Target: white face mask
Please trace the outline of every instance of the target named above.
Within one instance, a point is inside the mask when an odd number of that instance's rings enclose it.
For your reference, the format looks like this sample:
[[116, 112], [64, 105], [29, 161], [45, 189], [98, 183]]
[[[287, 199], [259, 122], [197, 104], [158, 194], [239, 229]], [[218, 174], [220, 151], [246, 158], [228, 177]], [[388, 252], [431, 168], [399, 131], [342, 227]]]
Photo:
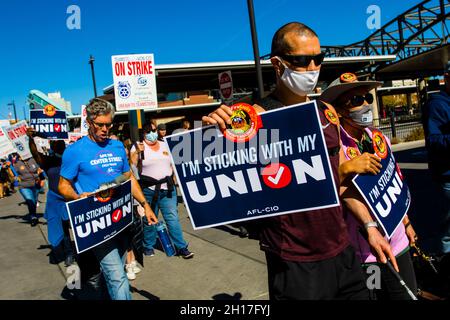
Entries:
[[348, 117], [355, 123], [361, 127], [367, 127], [373, 124], [373, 114], [372, 110], [373, 108], [372, 104], [368, 104], [370, 105], [364, 105], [361, 109], [354, 111], [350, 111], [350, 112]]
[[319, 70], [315, 71], [303, 71], [305, 72], [294, 71], [290, 69], [282, 62], [285, 69], [281, 77], [281, 79], [286, 86], [295, 94], [301, 96], [305, 96], [313, 91], [317, 84], [320, 72]]

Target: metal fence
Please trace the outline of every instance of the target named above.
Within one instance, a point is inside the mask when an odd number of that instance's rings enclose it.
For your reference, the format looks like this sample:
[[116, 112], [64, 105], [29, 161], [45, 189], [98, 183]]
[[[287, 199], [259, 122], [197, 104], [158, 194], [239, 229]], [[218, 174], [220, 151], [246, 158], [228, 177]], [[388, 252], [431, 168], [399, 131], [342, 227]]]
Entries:
[[395, 137], [401, 140], [405, 140], [407, 138], [412, 135], [415, 130], [423, 128], [420, 114], [415, 114], [413, 115], [405, 115], [399, 116], [391, 115], [390, 117], [382, 119], [374, 119], [374, 126], [381, 130], [385, 136], [391, 139]]

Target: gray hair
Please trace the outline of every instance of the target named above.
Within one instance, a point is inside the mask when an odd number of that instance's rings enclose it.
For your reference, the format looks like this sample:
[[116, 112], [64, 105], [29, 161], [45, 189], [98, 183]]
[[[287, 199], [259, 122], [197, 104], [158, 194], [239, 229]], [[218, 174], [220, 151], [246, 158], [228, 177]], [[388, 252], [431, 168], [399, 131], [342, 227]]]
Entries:
[[113, 105], [109, 102], [105, 100], [99, 98], [95, 98], [91, 100], [90, 100], [89, 104], [86, 106], [87, 118], [92, 121], [93, 120], [98, 116], [103, 115], [107, 115], [112, 114], [112, 118], [114, 118], [114, 114], [115, 114]]

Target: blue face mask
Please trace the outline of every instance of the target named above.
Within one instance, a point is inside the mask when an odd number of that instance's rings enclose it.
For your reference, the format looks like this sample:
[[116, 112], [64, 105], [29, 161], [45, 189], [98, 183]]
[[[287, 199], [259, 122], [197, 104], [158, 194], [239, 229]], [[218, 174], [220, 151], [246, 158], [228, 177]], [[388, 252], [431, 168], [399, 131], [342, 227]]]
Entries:
[[157, 141], [158, 136], [157, 132], [150, 132], [145, 135], [145, 139], [151, 142], [153, 142]]

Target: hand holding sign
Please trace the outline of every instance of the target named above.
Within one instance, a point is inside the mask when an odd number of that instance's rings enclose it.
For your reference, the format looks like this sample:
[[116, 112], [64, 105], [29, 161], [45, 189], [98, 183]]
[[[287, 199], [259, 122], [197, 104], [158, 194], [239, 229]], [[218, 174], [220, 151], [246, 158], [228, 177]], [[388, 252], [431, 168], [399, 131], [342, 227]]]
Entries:
[[222, 131], [227, 129], [227, 125], [231, 125], [231, 117], [233, 113], [231, 108], [229, 106], [225, 105], [221, 105], [219, 108], [212, 112], [207, 116], [202, 116], [202, 121], [207, 124], [218, 125], [219, 127]]
[[375, 154], [370, 154], [366, 152], [361, 155], [349, 160], [342, 164], [343, 170], [345, 175], [356, 174], [364, 174], [369, 173], [374, 175], [379, 174], [382, 167], [381, 163], [381, 159], [374, 155]]

